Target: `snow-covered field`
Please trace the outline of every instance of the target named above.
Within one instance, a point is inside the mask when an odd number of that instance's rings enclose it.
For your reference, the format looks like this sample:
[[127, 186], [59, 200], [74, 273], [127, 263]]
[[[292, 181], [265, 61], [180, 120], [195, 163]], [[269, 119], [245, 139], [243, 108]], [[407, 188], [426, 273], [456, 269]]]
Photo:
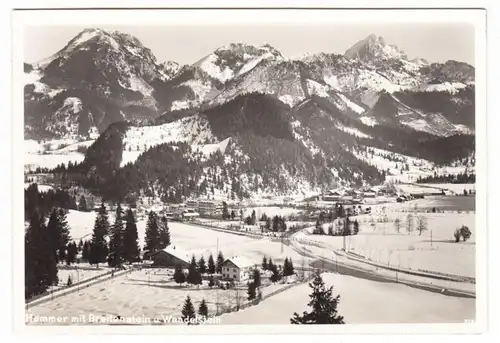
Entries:
[[58, 276], [59, 282], [58, 287], [67, 286], [68, 278], [71, 277], [72, 283], [77, 283], [96, 276], [104, 274], [111, 270], [104, 264], [98, 268], [94, 265], [93, 267], [87, 263], [81, 263], [79, 264], [74, 264], [69, 266], [63, 265], [58, 265]]
[[[202, 255], [207, 259], [210, 254], [217, 255], [217, 246], [227, 259], [236, 256], [244, 256], [257, 264], [261, 264], [263, 256], [272, 257], [277, 263], [282, 263], [287, 256], [295, 261], [301, 260], [301, 256], [297, 253], [289, 246], [283, 245], [283, 252], [281, 251], [282, 247], [279, 241], [274, 242], [266, 238], [259, 239], [211, 230], [196, 226], [175, 222], [169, 222], [172, 245], [187, 251], [198, 259]], [[96, 213], [94, 212], [82, 212], [70, 210], [67, 217], [70, 228], [70, 234], [72, 238], [78, 241], [80, 239], [90, 239], [92, 234]], [[144, 247], [144, 241], [146, 225], [146, 219], [139, 219], [137, 223], [139, 242], [140, 247]], [[110, 212], [108, 216], [111, 224], [114, 220], [114, 214]]]
[[[375, 282], [336, 274], [327, 273], [322, 275], [326, 285], [334, 287], [334, 295], [340, 294], [340, 302], [338, 308], [339, 314], [344, 316], [344, 321], [348, 324], [402, 323], [463, 323], [465, 319], [475, 319], [475, 299], [471, 299], [451, 297], [416, 289], [399, 284]], [[221, 315], [221, 324], [289, 324], [294, 312], [300, 313], [311, 310], [307, 306], [311, 290], [308, 285], [303, 284], [269, 298], [259, 304], [237, 312]]]
[[[38, 316], [76, 317], [82, 315], [87, 319], [91, 316], [97, 318], [104, 316], [143, 317], [152, 319], [171, 315], [175, 317], [180, 317], [183, 304], [189, 294], [196, 311], [203, 298], [207, 303], [209, 316], [215, 314], [218, 306], [220, 311], [227, 306], [235, 306], [238, 297], [241, 305], [247, 300], [246, 287], [228, 290], [224, 290], [216, 288], [210, 289], [205, 280], [201, 286], [180, 286], [172, 280], [173, 274], [173, 269], [143, 269], [100, 283], [91, 286], [48, 302], [29, 308], [27, 314]], [[261, 290], [263, 295], [286, 286], [286, 284], [276, 284], [267, 286], [263, 286]]]
[[[459, 275], [471, 277], [475, 277], [475, 214], [457, 214], [429, 213], [421, 214], [427, 219], [428, 229], [420, 235], [415, 231], [416, 221], [414, 217], [413, 233], [408, 234], [406, 230], [407, 213], [387, 212], [389, 223], [378, 222], [381, 216], [362, 215], [355, 218], [359, 221], [360, 231], [359, 235], [349, 236], [345, 240], [346, 250], [350, 251], [386, 265], [416, 270], [418, 269]], [[296, 236], [299, 241], [308, 242], [318, 242], [328, 248], [325, 250], [338, 250], [343, 248], [344, 240], [343, 236], [313, 235], [308, 235], [301, 233]], [[453, 231], [463, 225], [467, 225], [473, 234], [467, 242], [454, 243]], [[401, 219], [401, 229], [399, 235], [396, 231], [394, 224], [396, 218]], [[323, 224], [324, 232], [328, 232], [328, 224]]]

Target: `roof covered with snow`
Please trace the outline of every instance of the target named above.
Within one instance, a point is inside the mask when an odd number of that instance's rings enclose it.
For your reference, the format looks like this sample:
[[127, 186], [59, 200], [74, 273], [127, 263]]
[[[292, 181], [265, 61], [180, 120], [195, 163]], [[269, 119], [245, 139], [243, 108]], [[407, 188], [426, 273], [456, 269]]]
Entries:
[[256, 265], [252, 260], [250, 260], [243, 256], [237, 256], [230, 259], [228, 259], [223, 263], [225, 264], [229, 262], [233, 263], [235, 265], [239, 268], [241, 269], [249, 267]]
[[193, 255], [193, 254], [181, 248], [175, 246], [169, 245], [169, 246], [162, 250], [163, 251], [189, 264]]

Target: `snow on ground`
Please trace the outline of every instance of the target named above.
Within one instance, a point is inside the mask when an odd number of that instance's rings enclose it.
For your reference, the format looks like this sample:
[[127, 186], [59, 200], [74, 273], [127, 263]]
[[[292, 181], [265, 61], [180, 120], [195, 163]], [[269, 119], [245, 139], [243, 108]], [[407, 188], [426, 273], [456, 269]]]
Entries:
[[[50, 190], [51, 190], [55, 189], [50, 185], [37, 184], [38, 191], [41, 192], [46, 192]], [[27, 189], [30, 184], [31, 183], [24, 183], [24, 189]]]
[[104, 264], [98, 268], [94, 265], [92, 266], [87, 263], [81, 263], [75, 264], [69, 266], [65, 265], [58, 265], [58, 276], [59, 282], [57, 288], [63, 287], [67, 285], [68, 279], [70, 276], [73, 284], [74, 284], [96, 276], [104, 274], [111, 270]]
[[360, 106], [348, 99], [344, 94], [338, 93], [337, 95], [339, 96], [350, 109], [359, 114], [361, 114], [365, 112], [365, 110]]
[[[217, 254], [217, 246], [223, 253], [226, 258], [237, 256], [244, 256], [257, 264], [261, 264], [263, 256], [271, 256], [277, 263], [283, 263], [285, 257], [291, 258], [295, 261], [302, 257], [289, 246], [283, 245], [283, 253], [281, 250], [281, 242], [274, 242], [268, 239], [258, 239], [207, 229], [197, 226], [174, 222], [169, 222], [169, 227], [171, 236], [172, 246], [177, 246], [195, 255], [198, 260], [202, 254], [207, 260], [211, 252], [215, 257]], [[70, 210], [67, 216], [71, 238], [77, 241], [80, 239], [90, 239], [92, 234], [96, 213], [94, 212], [82, 212]], [[139, 247], [144, 247], [144, 241], [147, 218], [136, 219], [137, 221]], [[108, 213], [109, 222], [114, 223], [114, 213]]]
[[[237, 297], [242, 305], [246, 300], [246, 286], [238, 289], [224, 290], [216, 288], [210, 289], [205, 280], [202, 286], [180, 286], [173, 281], [173, 269], [144, 269], [97, 284], [54, 300], [31, 307], [27, 310], [27, 314], [42, 316], [62, 316], [74, 317], [82, 315], [88, 319], [92, 316], [99, 318], [103, 316], [144, 317], [151, 319], [166, 316], [180, 317], [182, 308], [186, 298], [189, 294], [196, 311], [204, 298], [208, 308], [209, 316], [216, 313], [218, 303], [219, 309], [228, 306], [235, 306]], [[274, 290], [285, 286], [284, 283], [261, 288], [263, 295]]]
[[302, 211], [291, 207], [264, 206], [260, 207], [249, 207], [244, 209], [243, 212], [244, 217], [251, 215], [254, 209], [256, 213], [256, 218], [259, 219], [265, 213], [269, 217], [273, 217], [277, 215], [279, 216], [283, 216], [296, 215], [301, 213]]
[[[338, 310], [347, 324], [404, 323], [462, 323], [467, 319], [475, 319], [475, 299], [457, 298], [429, 292], [398, 284], [382, 283], [335, 274], [325, 273], [323, 278], [327, 286], [334, 286], [334, 295], [340, 294], [340, 300]], [[307, 306], [311, 289], [306, 283], [290, 289], [267, 299], [259, 304], [237, 312], [221, 315], [221, 324], [289, 324], [294, 312], [302, 313], [311, 309]]]
[[337, 128], [345, 132], [360, 138], [373, 138], [373, 137], [362, 132], [357, 129], [353, 128], [346, 127], [338, 123]]
[[295, 98], [291, 95], [287, 94], [279, 97], [279, 100], [284, 103], [290, 106], [291, 107], [293, 107], [296, 102], [294, 99]]
[[367, 116], [363, 116], [361, 117], [360, 118], [361, 122], [362, 122], [366, 125], [370, 126], [374, 126], [378, 124], [378, 123], [375, 118]]
[[128, 129], [124, 139], [124, 152], [121, 164], [122, 166], [130, 162], [135, 162], [139, 155], [151, 147], [164, 143], [171, 142], [184, 142], [196, 145], [202, 151], [210, 151], [214, 146], [203, 147], [202, 144], [217, 142], [210, 129], [208, 122], [200, 117], [196, 115], [177, 120], [173, 122], [155, 126], [131, 127]]
[[432, 183], [427, 184], [423, 183], [418, 185], [433, 187], [450, 190], [456, 193], [462, 193], [464, 189], [468, 191], [470, 190], [474, 190], [477, 188], [476, 187], [475, 183], [471, 184], [456, 184], [448, 183], [444, 184]]
[[218, 56], [213, 53], [200, 62], [199, 67], [212, 77], [224, 83], [225, 82], [230, 79], [234, 76], [234, 72], [229, 68], [227, 66], [223, 69], [219, 68], [221, 67], [217, 65], [218, 59]]
[[224, 154], [228, 144], [230, 142], [231, 138], [229, 137], [219, 143], [212, 144], [198, 145], [194, 145], [192, 146], [193, 150], [201, 152], [205, 157], [209, 157], [209, 156], [217, 151], [219, 151], [223, 154]]
[[65, 154], [58, 154], [54, 153], [48, 154], [24, 154], [24, 163], [25, 169], [29, 170], [33, 170], [38, 167], [45, 168], [54, 168], [58, 165], [63, 163], [67, 165], [70, 161], [73, 163], [77, 162], [78, 163], [83, 161], [85, 156], [83, 154], [76, 152]]
[[328, 86], [324, 85], [321, 84], [315, 81], [308, 79], [307, 80], [307, 89], [310, 95], [317, 95], [321, 97], [329, 97], [328, 90]]
[[[413, 232], [407, 233], [406, 226], [408, 213], [393, 211], [387, 211], [388, 222], [379, 222], [383, 215], [362, 215], [355, 217], [358, 221], [360, 226], [360, 234], [346, 237], [346, 250], [369, 258], [374, 261], [393, 266], [399, 266], [403, 268], [419, 269], [475, 277], [475, 215], [467, 213], [456, 214], [434, 213], [412, 213]], [[298, 239], [315, 242], [321, 242], [330, 250], [343, 249], [344, 238], [340, 236], [316, 235], [306, 235], [300, 234]], [[473, 234], [467, 242], [454, 243], [453, 231], [463, 225], [467, 225]], [[428, 230], [424, 231], [421, 236], [416, 231], [416, 215], [424, 216], [427, 220]], [[396, 231], [394, 222], [397, 217], [401, 220], [401, 227], [399, 235]], [[324, 232], [328, 231], [328, 224], [324, 224]]]

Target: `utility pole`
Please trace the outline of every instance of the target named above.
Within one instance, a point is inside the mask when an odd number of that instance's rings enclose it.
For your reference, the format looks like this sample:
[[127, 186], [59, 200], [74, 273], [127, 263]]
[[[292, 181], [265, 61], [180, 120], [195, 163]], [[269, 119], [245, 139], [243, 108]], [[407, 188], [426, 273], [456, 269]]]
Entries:
[[432, 239], [432, 228], [430, 231], [430, 245], [432, 249], [432, 242], [433, 244]]

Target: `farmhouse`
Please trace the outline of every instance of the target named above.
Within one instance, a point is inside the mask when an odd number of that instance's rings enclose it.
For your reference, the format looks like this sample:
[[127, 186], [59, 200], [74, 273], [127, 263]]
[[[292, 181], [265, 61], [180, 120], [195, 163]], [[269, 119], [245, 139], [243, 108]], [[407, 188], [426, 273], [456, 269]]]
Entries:
[[153, 263], [154, 266], [169, 267], [175, 267], [179, 265], [184, 268], [188, 268], [190, 263], [191, 258], [188, 252], [181, 248], [170, 245], [166, 248], [155, 253], [152, 256], [154, 262]]
[[244, 257], [235, 257], [230, 259], [225, 260], [221, 267], [222, 267], [222, 279], [228, 279], [236, 281], [240, 281], [245, 279], [249, 277], [249, 273], [251, 268], [256, 264], [249, 260]]

